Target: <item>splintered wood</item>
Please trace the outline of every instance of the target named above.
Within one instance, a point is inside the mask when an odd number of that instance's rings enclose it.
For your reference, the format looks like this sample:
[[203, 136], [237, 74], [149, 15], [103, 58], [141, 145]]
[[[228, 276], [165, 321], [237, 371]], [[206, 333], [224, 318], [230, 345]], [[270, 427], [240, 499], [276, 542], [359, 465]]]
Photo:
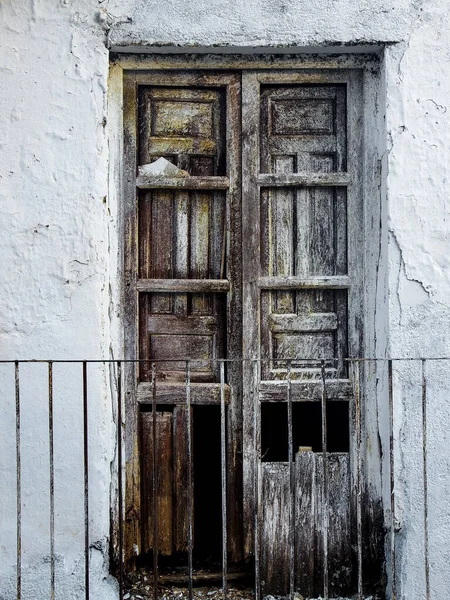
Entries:
[[[340, 596], [351, 592], [352, 576], [352, 524], [350, 509], [350, 471], [348, 454], [327, 454], [328, 484], [328, 498], [324, 498], [324, 465], [322, 455], [311, 452], [298, 452], [295, 462], [295, 498], [290, 498], [289, 469], [288, 463], [262, 463], [262, 521], [261, 525], [262, 559], [261, 583], [263, 595], [270, 594], [289, 595], [289, 504], [293, 501], [295, 518], [295, 591], [308, 598], [321, 596], [323, 592], [324, 560], [328, 561], [330, 597]], [[328, 511], [328, 545], [324, 548], [324, 511]]]

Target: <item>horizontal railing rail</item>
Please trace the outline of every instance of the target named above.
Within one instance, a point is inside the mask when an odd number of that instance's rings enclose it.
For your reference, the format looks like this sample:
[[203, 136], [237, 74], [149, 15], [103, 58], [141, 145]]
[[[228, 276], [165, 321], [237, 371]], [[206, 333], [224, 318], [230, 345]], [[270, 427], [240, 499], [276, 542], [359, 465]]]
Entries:
[[[430, 363], [442, 362], [450, 367], [450, 357], [437, 357], [423, 358], [370, 358], [318, 359], [291, 357], [269, 361], [257, 358], [229, 359], [213, 359], [218, 368], [220, 427], [217, 433], [220, 438], [221, 520], [222, 539], [221, 548], [221, 594], [224, 600], [228, 597], [228, 558], [227, 419], [228, 392], [226, 375], [228, 363], [249, 362], [253, 367], [256, 381], [263, 364], [285, 369], [278, 384], [283, 389], [279, 399], [287, 406], [288, 480], [289, 497], [288, 524], [289, 556], [289, 583], [286, 596], [293, 600], [297, 591], [296, 576], [295, 463], [293, 406], [301, 398], [294, 390], [300, 381], [312, 381], [320, 386], [319, 399], [321, 418], [321, 458], [323, 466], [324, 509], [322, 513], [323, 553], [322, 598], [330, 598], [328, 539], [330, 520], [328, 497], [330, 485], [327, 412], [328, 392], [339, 375], [335, 365], [346, 363], [352, 388], [352, 405], [354, 410], [353, 431], [356, 502], [355, 510], [356, 536], [356, 558], [355, 597], [361, 600], [365, 597], [363, 538], [363, 446], [364, 388], [367, 382], [363, 369], [368, 365], [382, 369], [386, 384], [388, 459], [389, 479], [389, 498], [384, 513], [389, 516], [388, 538], [389, 552], [386, 558], [387, 582], [386, 599], [396, 599], [397, 570], [396, 475], [396, 445], [402, 442], [396, 438], [395, 418], [395, 378], [409, 377], [408, 372], [402, 373], [401, 365], [413, 365], [420, 384], [421, 428], [420, 434], [423, 487], [423, 566], [426, 585], [426, 599], [430, 598], [430, 577], [428, 511], [428, 439], [427, 422], [429, 394], [427, 373]], [[114, 394], [116, 426], [117, 472], [117, 512], [118, 596], [123, 600], [127, 592], [124, 553], [125, 462], [124, 457], [124, 371], [131, 363], [151, 362], [150, 390], [151, 394], [152, 443], [153, 579], [151, 594], [155, 600], [159, 597], [161, 584], [158, 545], [157, 458], [156, 454], [158, 387], [163, 384], [158, 378], [158, 363], [182, 362], [178, 359], [159, 361], [101, 359], [95, 360], [1, 360], [0, 364], [13, 366], [15, 413], [16, 507], [16, 599], [22, 600], [22, 512], [24, 491], [22, 445], [22, 372], [24, 365], [32, 363], [46, 365], [48, 380], [48, 398], [44, 407], [48, 414], [49, 517], [50, 598], [54, 599], [56, 586], [55, 519], [55, 419], [55, 364], [80, 364], [80, 373], [83, 453], [84, 553], [84, 599], [89, 600], [91, 587], [90, 574], [90, 465], [89, 372], [93, 365], [114, 366]], [[194, 593], [193, 447], [191, 415], [193, 382], [192, 367], [200, 361], [188, 358], [183, 360], [185, 377], [184, 386], [186, 413], [188, 538], [187, 543], [187, 597], [192, 600]], [[261, 537], [261, 431], [260, 396], [257, 392], [254, 396], [253, 448], [255, 501], [253, 530], [254, 564], [254, 600], [261, 599], [261, 554], [263, 541]]]

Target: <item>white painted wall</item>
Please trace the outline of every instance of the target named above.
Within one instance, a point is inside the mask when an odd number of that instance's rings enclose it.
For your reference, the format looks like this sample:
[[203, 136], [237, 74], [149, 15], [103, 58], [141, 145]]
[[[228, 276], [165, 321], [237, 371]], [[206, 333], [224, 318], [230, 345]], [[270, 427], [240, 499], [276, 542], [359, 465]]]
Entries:
[[[336, 45], [385, 45], [377, 101], [386, 123], [373, 133], [373, 153], [366, 167], [372, 174], [381, 163], [380, 188], [382, 227], [379, 258], [372, 240], [365, 259], [371, 270], [379, 262], [377, 286], [369, 288], [366, 318], [376, 323], [377, 342], [370, 333], [368, 351], [384, 352], [387, 344], [390, 356], [432, 356], [450, 354], [450, 320], [448, 146], [450, 135], [450, 76], [449, 0], [382, 0], [375, 4], [366, 0], [252, 0], [187, 2], [168, 0], [163, 4], [141, 0], [4, 0], [0, 5], [0, 194], [1, 198], [0, 347], [1, 358], [90, 359], [121, 355], [119, 286], [118, 282], [117, 173], [109, 173], [109, 148], [119, 144], [118, 132], [107, 122], [116, 123], [120, 112], [120, 90], [114, 77], [108, 82], [109, 49], [127, 49], [218, 46], [252, 53], [254, 46], [328, 51]], [[83, 533], [80, 365], [55, 366], [55, 449], [56, 505], [57, 597], [76, 598], [82, 597], [83, 567]], [[24, 366], [21, 391], [22, 404], [23, 534], [24, 598], [48, 598], [48, 455], [45, 365]], [[418, 374], [410, 366], [400, 365], [396, 381], [395, 404], [397, 487], [399, 598], [411, 600], [424, 597], [421, 460]], [[108, 576], [110, 470], [114, 460], [115, 444], [109, 368], [91, 366], [89, 378], [91, 509], [91, 530], [94, 595], [98, 598], [114, 598], [114, 584]], [[429, 438], [430, 556], [432, 597], [446, 597], [450, 588], [449, 558], [450, 504], [445, 491], [449, 489], [449, 368], [437, 362], [430, 370]], [[0, 367], [2, 398], [0, 453], [3, 492], [0, 502], [0, 599], [13, 598], [15, 566], [15, 472], [13, 367]], [[377, 216], [367, 201], [367, 226], [377, 238]]]

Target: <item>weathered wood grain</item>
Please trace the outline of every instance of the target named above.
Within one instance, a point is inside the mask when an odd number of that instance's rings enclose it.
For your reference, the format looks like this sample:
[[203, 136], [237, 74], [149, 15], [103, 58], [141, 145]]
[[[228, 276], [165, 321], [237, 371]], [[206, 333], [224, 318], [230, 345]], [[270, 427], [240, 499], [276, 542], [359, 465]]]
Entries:
[[208, 177], [198, 177], [194, 176], [181, 178], [181, 177], [168, 178], [140, 176], [136, 178], [136, 187], [141, 190], [164, 189], [206, 190], [228, 190], [230, 183], [227, 177], [212, 176]]
[[263, 596], [276, 594], [285, 595], [289, 592], [289, 471], [288, 463], [262, 463], [261, 467], [262, 481], [262, 490], [261, 553], [261, 589]]
[[[220, 383], [197, 383], [193, 382], [191, 385], [191, 404], [207, 405], [211, 404], [220, 405]], [[185, 383], [157, 383], [157, 400], [158, 404], [178, 405], [186, 403], [186, 388]], [[143, 382], [138, 384], [137, 401], [141, 404], [151, 404], [152, 400], [152, 390], [151, 383]], [[231, 390], [229, 385], [225, 385], [225, 400], [228, 404], [230, 400]]]
[[280, 289], [278, 290], [289, 289], [347, 289], [351, 287], [351, 279], [347, 276], [317, 276], [305, 278], [306, 277], [287, 276], [289, 277], [260, 277], [257, 282], [259, 287], [262, 289]]
[[188, 457], [186, 405], [176, 405], [173, 411], [173, 493], [174, 501], [173, 530], [174, 552], [187, 552], [188, 542]]
[[[154, 519], [157, 518], [157, 527], [158, 533], [156, 547], [158, 553], [164, 555], [172, 555], [173, 545], [173, 446], [172, 413], [156, 413], [156, 419], [157, 431], [155, 443], [153, 443], [153, 413], [141, 413], [142, 441], [141, 457], [142, 473], [142, 496], [143, 506], [142, 539], [143, 551], [155, 550], [153, 535]], [[157, 481], [156, 482], [156, 517], [153, 511], [153, 499], [154, 487], [152, 467], [153, 461], [153, 449], [155, 445]]]
[[291, 172], [287, 173], [269, 173], [259, 174], [256, 179], [258, 185], [262, 187], [325, 187], [347, 187], [351, 181], [349, 176], [345, 173], [302, 173]]
[[[327, 453], [328, 485], [328, 498], [324, 498], [324, 465], [322, 455], [311, 452], [298, 452], [295, 461], [295, 590], [305, 597], [317, 597], [323, 595], [324, 535], [324, 513], [328, 511], [327, 559], [328, 563], [330, 598], [352, 593], [352, 525], [350, 509], [350, 471], [348, 454]], [[262, 557], [261, 561], [263, 593], [286, 595], [289, 591], [289, 463], [262, 463], [262, 495], [263, 517], [261, 525]]]
[[[136, 209], [137, 200], [134, 179], [136, 171], [137, 111], [136, 79], [134, 73], [126, 73], [124, 77], [124, 165], [123, 190], [124, 204], [123, 208], [124, 260], [123, 268], [124, 272], [123, 293], [125, 307], [124, 318], [124, 353], [126, 359], [133, 361], [137, 358], [138, 334], [136, 326], [138, 311], [135, 284], [138, 274], [136, 269], [137, 257], [136, 240], [137, 236]], [[139, 431], [137, 403], [135, 401], [135, 392], [138, 373], [135, 362], [124, 363], [125, 415], [125, 508], [124, 553], [125, 561], [130, 569], [134, 569], [136, 556], [141, 551], [141, 507], [139, 451]]]
[[230, 282], [226, 280], [200, 279], [142, 279], [137, 282], [136, 287], [139, 292], [152, 292], [183, 293], [187, 292], [200, 293], [225, 293], [229, 291], [230, 287]]
[[[292, 368], [292, 381], [291, 385], [293, 402], [310, 401], [320, 400], [322, 392], [322, 383], [319, 381], [305, 381], [295, 380], [296, 370]], [[262, 381], [259, 386], [259, 390], [261, 402], [286, 402], [286, 381]], [[347, 400], [351, 398], [353, 391], [350, 381], [343, 379], [331, 379], [326, 382], [327, 390], [327, 401], [331, 402], [335, 400]], [[299, 376], [304, 377], [304, 372], [300, 371]]]

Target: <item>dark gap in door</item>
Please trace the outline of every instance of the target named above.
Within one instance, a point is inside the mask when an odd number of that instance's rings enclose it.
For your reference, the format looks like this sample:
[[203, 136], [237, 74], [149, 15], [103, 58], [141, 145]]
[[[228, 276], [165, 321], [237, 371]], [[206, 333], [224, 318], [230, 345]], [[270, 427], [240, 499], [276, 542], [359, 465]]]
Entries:
[[[288, 434], [287, 403], [263, 403], [261, 407], [261, 427], [262, 461], [267, 462], [288, 462]], [[293, 440], [294, 454], [298, 451], [299, 447], [311, 448], [313, 452], [322, 452], [322, 429], [321, 402], [296, 402], [293, 406]], [[349, 418], [347, 401], [332, 401], [327, 403], [327, 452], [349, 452]]]
[[194, 483], [194, 558], [196, 562], [200, 561], [206, 566], [217, 567], [221, 556], [222, 538], [221, 483], [221, 445], [220, 406], [193, 406], [193, 418], [194, 424], [193, 433]]

